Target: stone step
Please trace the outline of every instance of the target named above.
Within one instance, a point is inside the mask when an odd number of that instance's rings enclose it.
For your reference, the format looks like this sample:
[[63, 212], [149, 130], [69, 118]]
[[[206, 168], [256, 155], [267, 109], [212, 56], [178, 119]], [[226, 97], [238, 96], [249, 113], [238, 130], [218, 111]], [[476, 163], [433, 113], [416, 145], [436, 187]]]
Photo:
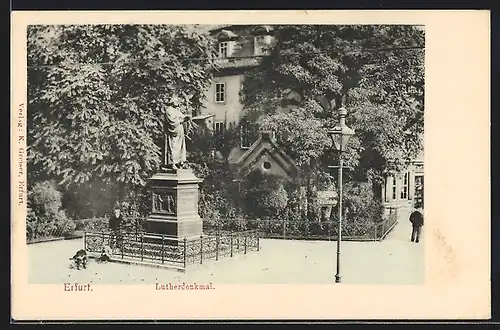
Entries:
[[[144, 266], [153, 268], [172, 269], [184, 272], [186, 270], [183, 265], [183, 263], [177, 262], [170, 262], [166, 260], [162, 264], [161, 260], [154, 260], [154, 261], [146, 259], [141, 261], [137, 258], [126, 256], [123, 257], [114, 255], [110, 258], [109, 262], [116, 263]], [[93, 258], [97, 258], [99, 256], [93, 256]]]

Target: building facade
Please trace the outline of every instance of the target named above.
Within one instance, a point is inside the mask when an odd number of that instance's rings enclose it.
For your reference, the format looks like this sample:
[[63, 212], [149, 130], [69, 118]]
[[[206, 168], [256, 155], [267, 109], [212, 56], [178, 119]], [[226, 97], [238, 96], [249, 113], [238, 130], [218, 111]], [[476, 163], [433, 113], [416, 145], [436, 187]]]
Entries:
[[[266, 25], [224, 25], [216, 26], [210, 30], [211, 35], [215, 37], [217, 44], [219, 70], [214, 74], [214, 78], [206, 95], [206, 102], [201, 113], [213, 115], [211, 123], [215, 135], [231, 128], [238, 132], [238, 141], [235, 142], [228, 159], [230, 163], [237, 163], [245, 153], [259, 137], [251, 135], [245, 122], [241, 121], [244, 110], [240, 100], [240, 91], [243, 85], [245, 73], [248, 69], [259, 65], [260, 61], [267, 53], [267, 49], [275, 40], [272, 26]], [[423, 163], [424, 159], [423, 153], [410, 163], [406, 170], [400, 173], [387, 175], [385, 182], [381, 190], [381, 197], [387, 209], [396, 208], [409, 208], [419, 203], [423, 204], [423, 185], [424, 179]], [[296, 100], [292, 91], [287, 98]]]
[[229, 157], [229, 161], [236, 161], [256, 140], [258, 136], [252, 136], [245, 122], [241, 122], [244, 109], [240, 101], [240, 91], [243, 85], [245, 73], [248, 69], [259, 65], [261, 58], [267, 54], [267, 48], [274, 40], [271, 26], [263, 25], [226, 25], [215, 27], [209, 31], [216, 40], [218, 57], [217, 62], [219, 68], [214, 74], [214, 78], [206, 94], [206, 100], [202, 113], [213, 115], [213, 130], [216, 135], [230, 128], [238, 132], [238, 141], [236, 141]]
[[424, 207], [424, 154], [422, 151], [408, 166], [403, 172], [388, 174], [385, 178], [385, 183], [381, 190], [381, 196], [386, 209], [392, 209], [396, 208], [401, 209], [409, 209], [413, 207]]

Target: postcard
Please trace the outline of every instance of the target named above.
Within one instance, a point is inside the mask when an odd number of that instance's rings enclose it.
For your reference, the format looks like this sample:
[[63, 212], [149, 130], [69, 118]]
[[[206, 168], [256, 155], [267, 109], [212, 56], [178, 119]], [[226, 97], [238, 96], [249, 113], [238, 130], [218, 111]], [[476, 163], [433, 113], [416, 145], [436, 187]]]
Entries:
[[12, 261], [11, 272], [13, 320], [209, 320], [484, 319], [490, 317], [490, 234], [489, 117], [490, 27], [488, 11], [286, 11], [118, 11], [12, 12], [11, 73]]

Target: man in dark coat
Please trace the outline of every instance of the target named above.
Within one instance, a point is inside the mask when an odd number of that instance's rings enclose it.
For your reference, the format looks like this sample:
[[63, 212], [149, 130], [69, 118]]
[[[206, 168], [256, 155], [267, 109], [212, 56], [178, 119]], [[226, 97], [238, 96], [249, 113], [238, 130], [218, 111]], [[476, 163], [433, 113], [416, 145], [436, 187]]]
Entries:
[[411, 242], [419, 243], [421, 231], [421, 227], [423, 226], [424, 222], [422, 211], [418, 209], [415, 209], [411, 214], [409, 219], [412, 224], [412, 227]]
[[122, 224], [123, 224], [123, 216], [122, 218], [120, 207], [119, 209], [118, 207], [114, 209], [114, 213], [109, 220], [109, 228], [111, 232], [111, 246], [115, 246], [116, 248], [116, 244], [120, 245], [121, 237], [120, 232]]

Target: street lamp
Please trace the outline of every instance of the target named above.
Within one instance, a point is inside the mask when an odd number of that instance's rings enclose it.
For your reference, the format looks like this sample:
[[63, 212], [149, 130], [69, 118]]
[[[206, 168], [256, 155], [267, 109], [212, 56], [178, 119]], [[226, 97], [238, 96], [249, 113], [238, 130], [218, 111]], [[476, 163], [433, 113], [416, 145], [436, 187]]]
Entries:
[[337, 254], [335, 282], [341, 283], [340, 268], [341, 240], [342, 238], [342, 203], [343, 193], [342, 180], [343, 162], [342, 153], [351, 137], [355, 134], [354, 130], [348, 127], [345, 123], [345, 118], [347, 114], [347, 110], [342, 106], [339, 110], [339, 123], [335, 127], [328, 131], [334, 146], [339, 152], [339, 160], [338, 183], [339, 188], [338, 199], [338, 227], [337, 250]]

